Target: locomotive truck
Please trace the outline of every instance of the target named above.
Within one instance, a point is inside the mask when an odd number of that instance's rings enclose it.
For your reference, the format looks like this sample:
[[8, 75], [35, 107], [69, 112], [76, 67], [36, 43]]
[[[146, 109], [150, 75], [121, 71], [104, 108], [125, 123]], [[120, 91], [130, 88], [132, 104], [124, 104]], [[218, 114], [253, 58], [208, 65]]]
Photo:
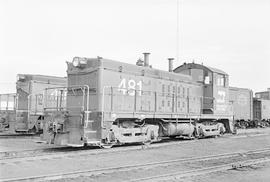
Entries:
[[173, 137], [182, 136], [192, 138], [195, 136], [199, 137], [220, 135], [226, 132], [231, 133], [235, 131], [234, 128], [233, 117], [229, 100], [228, 74], [220, 70], [194, 63], [184, 64], [172, 70], [172, 59], [169, 59], [169, 71], [164, 71], [152, 68], [149, 64], [149, 53], [144, 53], [144, 60], [138, 60], [136, 65], [124, 63], [99, 57], [95, 58], [87, 58], [75, 57], [72, 62], [67, 62], [67, 76], [68, 84], [67, 88], [59, 88], [59, 92], [66, 92], [66, 107], [47, 112], [45, 107], [45, 115], [43, 133], [42, 139], [49, 143], [53, 143], [57, 145], [64, 145], [76, 147], [87, 145], [94, 145], [104, 147], [109, 147], [120, 144], [139, 142], [151, 142], [160, 140], [163, 137]]

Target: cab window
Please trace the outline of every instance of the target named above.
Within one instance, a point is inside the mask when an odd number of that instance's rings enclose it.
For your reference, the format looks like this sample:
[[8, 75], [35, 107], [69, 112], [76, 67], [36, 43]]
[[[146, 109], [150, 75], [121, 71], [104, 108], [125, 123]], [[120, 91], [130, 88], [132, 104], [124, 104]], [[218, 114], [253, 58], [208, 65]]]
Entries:
[[223, 75], [218, 74], [217, 77], [217, 86], [223, 86], [224, 88], [225, 84], [225, 76]]

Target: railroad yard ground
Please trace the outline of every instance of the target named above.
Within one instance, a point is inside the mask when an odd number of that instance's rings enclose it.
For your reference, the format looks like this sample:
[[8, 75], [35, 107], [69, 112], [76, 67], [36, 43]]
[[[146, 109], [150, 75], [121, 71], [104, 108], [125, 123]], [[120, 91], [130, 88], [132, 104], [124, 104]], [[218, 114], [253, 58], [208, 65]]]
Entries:
[[270, 163], [269, 162], [262, 164], [258, 165], [254, 165], [235, 170], [230, 170], [203, 175], [198, 176], [183, 180], [176, 180], [179, 181], [185, 181], [190, 182], [188, 181], [197, 182], [217, 182], [215, 181], [222, 182], [230, 182], [234, 181], [241, 182], [252, 182], [256, 181], [261, 182], [268, 182], [270, 178]]
[[144, 146], [140, 145], [134, 145], [115, 147], [110, 149], [86, 148], [82, 149], [60, 148], [54, 148], [43, 143], [35, 143], [40, 139], [36, 136], [19, 138], [0, 138], [0, 181], [52, 181], [56, 182], [69, 181], [185, 181], [206, 182], [217, 181], [221, 182], [234, 181], [269, 181], [270, 177], [270, 128], [259, 128], [255, 129], [238, 130], [238, 135], [225, 135], [217, 138], [213, 138], [190, 140], [177, 139]]

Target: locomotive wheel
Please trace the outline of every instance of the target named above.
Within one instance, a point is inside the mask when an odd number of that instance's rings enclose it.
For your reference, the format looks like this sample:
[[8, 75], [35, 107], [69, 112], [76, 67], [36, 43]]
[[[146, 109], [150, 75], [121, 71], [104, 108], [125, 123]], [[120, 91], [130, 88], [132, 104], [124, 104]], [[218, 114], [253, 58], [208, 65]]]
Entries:
[[189, 136], [188, 134], [188, 139], [192, 140], [196, 138], [195, 135], [195, 133], [193, 131]]
[[100, 147], [104, 149], [108, 149], [112, 148], [113, 144], [101, 144], [101, 146]]
[[115, 136], [114, 138], [114, 133], [112, 132], [110, 133], [109, 133], [108, 137], [105, 139], [103, 141], [100, 146], [102, 148], [107, 149], [112, 148], [112, 147], [114, 144]]
[[145, 141], [141, 142], [144, 144], [150, 144], [155, 141], [155, 135], [153, 130], [147, 129], [146, 134], [147, 137]]

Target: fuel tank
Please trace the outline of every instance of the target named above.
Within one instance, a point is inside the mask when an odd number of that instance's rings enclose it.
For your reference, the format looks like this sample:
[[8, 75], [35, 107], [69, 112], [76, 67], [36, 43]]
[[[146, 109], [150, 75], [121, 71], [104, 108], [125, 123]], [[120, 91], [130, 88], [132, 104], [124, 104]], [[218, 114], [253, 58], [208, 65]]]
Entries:
[[191, 123], [167, 123], [163, 125], [163, 135], [166, 136], [191, 136], [195, 129], [194, 125]]

